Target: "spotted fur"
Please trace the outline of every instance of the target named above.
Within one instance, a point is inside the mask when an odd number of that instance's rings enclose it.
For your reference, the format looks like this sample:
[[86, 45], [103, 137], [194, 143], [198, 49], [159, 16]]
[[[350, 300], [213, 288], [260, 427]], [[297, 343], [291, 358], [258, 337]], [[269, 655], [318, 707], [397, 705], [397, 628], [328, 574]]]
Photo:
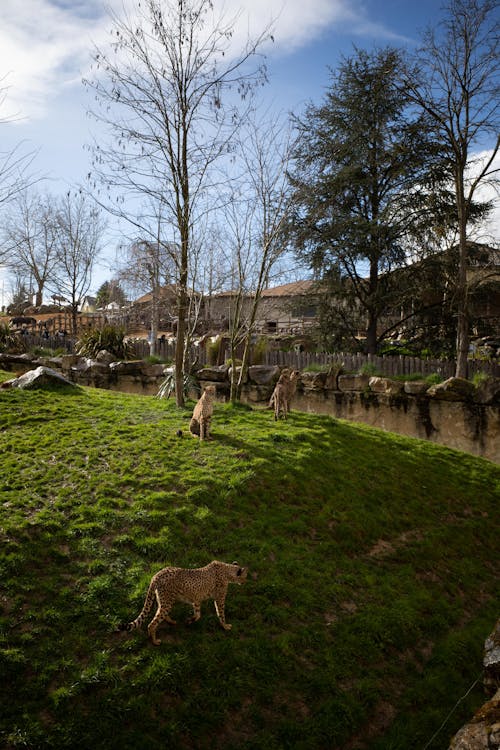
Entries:
[[274, 408], [275, 422], [279, 419], [281, 413], [286, 420], [287, 415], [290, 411], [290, 403], [296, 391], [298, 378], [300, 373], [297, 371], [291, 371], [286, 367], [282, 372], [273, 392], [269, 404], [269, 408]]
[[204, 567], [193, 569], [166, 567], [155, 574], [151, 580], [142, 610], [134, 621], [120, 625], [118, 629], [130, 631], [142, 627], [156, 601], [158, 610], [148, 626], [148, 633], [154, 645], [158, 645], [162, 642], [156, 637], [156, 631], [162, 620], [175, 626], [176, 622], [170, 618], [170, 610], [176, 601], [188, 602], [193, 608], [193, 615], [188, 622], [195, 622], [201, 618], [201, 602], [207, 599], [213, 599], [217, 616], [224, 630], [230, 630], [232, 626], [225, 621], [225, 602], [228, 584], [232, 583], [243, 584], [247, 577], [247, 570], [235, 562], [230, 564], [214, 560]]
[[195, 437], [199, 436], [200, 440], [208, 439], [210, 432], [211, 419], [213, 414], [213, 404], [216, 394], [216, 387], [213, 385], [209, 385], [205, 389], [201, 397], [195, 406], [189, 428], [192, 435]]

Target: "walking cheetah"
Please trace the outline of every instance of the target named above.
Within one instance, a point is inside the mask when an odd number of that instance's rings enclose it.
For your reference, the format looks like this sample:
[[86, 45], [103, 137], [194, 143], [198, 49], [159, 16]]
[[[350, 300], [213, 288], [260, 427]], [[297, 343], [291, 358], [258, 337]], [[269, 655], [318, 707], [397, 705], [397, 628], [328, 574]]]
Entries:
[[119, 630], [131, 630], [140, 628], [145, 621], [156, 599], [158, 610], [148, 626], [148, 633], [154, 645], [158, 645], [162, 642], [156, 637], [157, 626], [163, 621], [175, 625], [175, 621], [171, 619], [169, 613], [175, 601], [182, 601], [191, 604], [193, 608], [193, 615], [189, 623], [199, 620], [201, 616], [201, 602], [207, 599], [213, 599], [216, 612], [222, 627], [226, 630], [230, 630], [232, 626], [225, 621], [225, 602], [228, 584], [232, 583], [243, 584], [247, 577], [247, 570], [235, 562], [230, 564], [214, 560], [204, 567], [193, 569], [166, 567], [155, 574], [151, 580], [142, 610], [134, 621], [120, 625]]
[[199, 436], [200, 440], [208, 439], [210, 430], [210, 425], [213, 412], [213, 404], [216, 394], [216, 385], [210, 385], [205, 388], [204, 392], [194, 408], [192, 418], [189, 427], [191, 434], [195, 437]]

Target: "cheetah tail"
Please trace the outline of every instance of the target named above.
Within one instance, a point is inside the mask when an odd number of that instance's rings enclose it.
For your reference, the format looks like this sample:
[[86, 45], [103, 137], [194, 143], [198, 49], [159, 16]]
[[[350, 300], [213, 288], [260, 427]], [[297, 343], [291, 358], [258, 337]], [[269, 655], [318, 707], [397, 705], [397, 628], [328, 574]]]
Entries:
[[139, 615], [134, 621], [126, 623], [122, 623], [118, 626], [118, 630], [123, 631], [129, 631], [141, 628], [149, 613], [155, 600], [155, 588], [150, 584], [143, 607]]

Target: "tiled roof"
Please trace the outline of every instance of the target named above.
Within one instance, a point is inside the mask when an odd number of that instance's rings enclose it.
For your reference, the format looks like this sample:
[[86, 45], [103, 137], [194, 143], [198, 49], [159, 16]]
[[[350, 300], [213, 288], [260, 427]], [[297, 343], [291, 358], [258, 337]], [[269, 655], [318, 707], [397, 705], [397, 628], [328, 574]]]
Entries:
[[295, 296], [310, 293], [317, 282], [310, 280], [302, 280], [300, 281], [294, 282], [272, 288], [266, 289], [262, 292], [262, 297], [270, 297]]

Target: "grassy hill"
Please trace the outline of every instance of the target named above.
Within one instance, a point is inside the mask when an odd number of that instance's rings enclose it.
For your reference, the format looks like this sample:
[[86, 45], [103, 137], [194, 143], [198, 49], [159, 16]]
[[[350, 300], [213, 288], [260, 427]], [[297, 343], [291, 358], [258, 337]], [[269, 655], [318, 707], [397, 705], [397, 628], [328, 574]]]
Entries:
[[[288, 422], [275, 424], [271, 412], [216, 405], [212, 441], [200, 444], [188, 434], [190, 411], [157, 399], [86, 389], [65, 392], [4, 390], [0, 392], [1, 465], [0, 470], [0, 748], [156, 749], [229, 748], [371, 749], [446, 748], [450, 737], [484, 699], [479, 683], [459, 705], [433, 741], [426, 745], [481, 672], [482, 644], [497, 618], [500, 468], [486, 461], [433, 445], [322, 417], [293, 413]], [[173, 613], [180, 625], [159, 629], [162, 645], [155, 648], [143, 632], [117, 633], [118, 622], [133, 619], [140, 610], [151, 575], [165, 565], [200, 567], [215, 558], [250, 567], [247, 584], [229, 589], [225, 612], [233, 631], [222, 631], [210, 603], [205, 603], [199, 623], [183, 625], [190, 608], [179, 603]]]

